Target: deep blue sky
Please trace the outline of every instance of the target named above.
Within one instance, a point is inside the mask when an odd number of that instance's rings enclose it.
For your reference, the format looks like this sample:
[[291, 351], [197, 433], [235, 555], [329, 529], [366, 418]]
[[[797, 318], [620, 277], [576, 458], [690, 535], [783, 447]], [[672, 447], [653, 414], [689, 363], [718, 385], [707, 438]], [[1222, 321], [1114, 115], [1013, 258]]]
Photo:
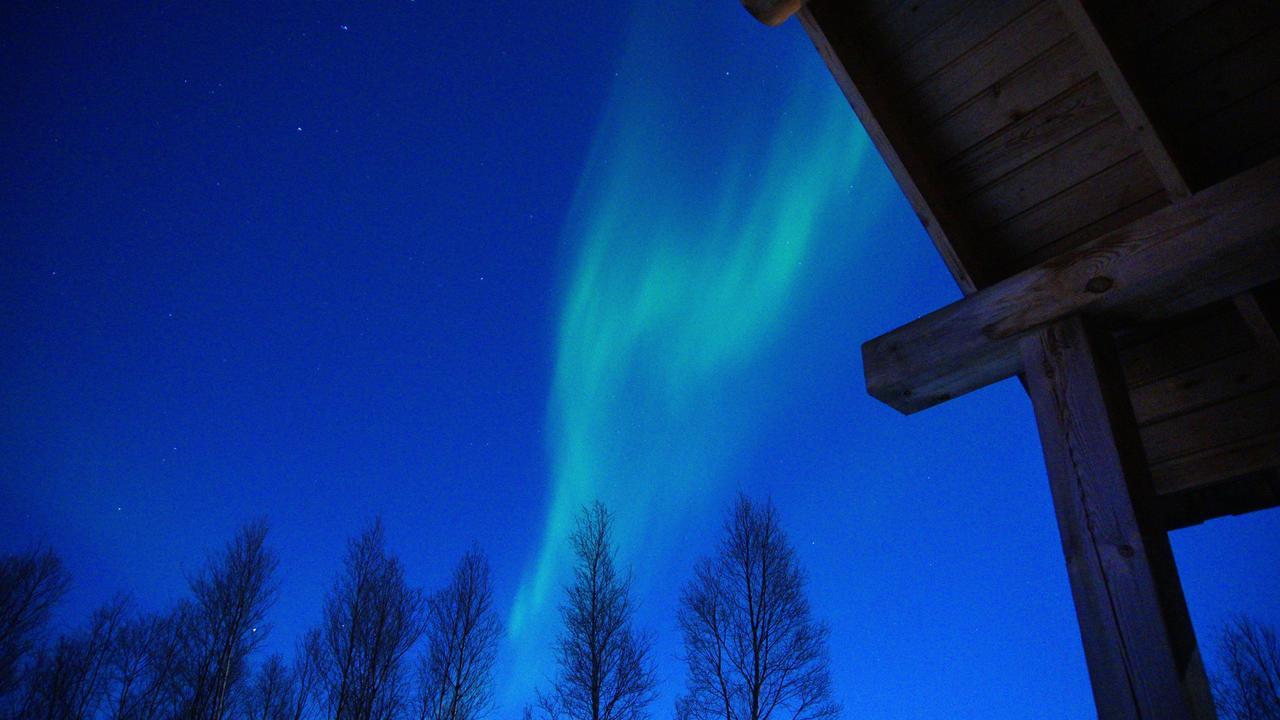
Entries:
[[[620, 552], [634, 568], [640, 623], [656, 632], [664, 682], [656, 717], [666, 717], [682, 677], [674, 629], [674, 601], [694, 559], [712, 549], [721, 513], [738, 489], [774, 498], [808, 569], [815, 612], [830, 622], [837, 691], [851, 718], [1079, 718], [1092, 714], [1089, 690], [1031, 414], [1021, 387], [1010, 381], [905, 419], [863, 393], [858, 343], [958, 297], [925, 236], [798, 26], [759, 27], [734, 2], [456, 3], [398, 0], [360, 3], [6, 4], [0, 36], [0, 371], [0, 551], [47, 541], [64, 556], [77, 582], [58, 619], [68, 627], [120, 589], [157, 608], [185, 592], [183, 577], [248, 518], [267, 516], [283, 565], [271, 645], [282, 649], [314, 622], [347, 538], [378, 514], [415, 582], [433, 588], [473, 540], [489, 550], [508, 634], [498, 671], [504, 718], [550, 673], [547, 649], [564, 569], [566, 518], [579, 503], [599, 496], [618, 512]], [[1274, 557], [1280, 522], [1274, 511], [1177, 532], [1173, 541], [1202, 641], [1233, 611], [1280, 620]]]

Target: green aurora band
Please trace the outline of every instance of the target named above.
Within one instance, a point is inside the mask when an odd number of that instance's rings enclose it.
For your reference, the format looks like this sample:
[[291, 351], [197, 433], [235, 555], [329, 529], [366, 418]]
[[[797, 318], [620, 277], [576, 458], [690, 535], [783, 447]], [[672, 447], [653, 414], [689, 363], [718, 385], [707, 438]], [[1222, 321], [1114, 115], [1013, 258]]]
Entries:
[[[822, 231], [834, 211], [847, 218], [851, 205], [874, 213], [874, 200], [852, 192], [870, 148], [825, 71], [814, 63], [767, 91], [780, 102], [763, 108], [745, 97], [697, 98], [707, 88], [679, 79], [682, 58], [672, 58], [672, 30], [662, 22], [636, 21], [563, 230], [569, 263], [555, 345], [555, 363], [547, 420], [551, 481], [545, 524], [536, 554], [521, 580], [507, 623], [514, 685], [533, 684], [547, 675], [558, 619], [559, 592], [569, 572], [568, 539], [578, 508], [599, 498], [616, 513], [615, 537], [622, 559], [634, 566], [637, 590], [663, 568], [657, 539], [677, 537], [685, 519], [732, 482], [735, 455], [749, 439], [764, 404], [743, 391], [763, 350], [777, 342], [809, 279], [849, 242]], [[729, 104], [706, 113], [708, 102]]]

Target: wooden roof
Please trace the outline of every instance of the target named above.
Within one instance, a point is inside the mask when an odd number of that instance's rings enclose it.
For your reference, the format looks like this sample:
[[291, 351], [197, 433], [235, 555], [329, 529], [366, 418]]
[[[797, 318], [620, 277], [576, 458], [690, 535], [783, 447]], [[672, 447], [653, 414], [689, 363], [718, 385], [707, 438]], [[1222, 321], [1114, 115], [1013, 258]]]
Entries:
[[865, 344], [868, 391], [901, 411], [913, 412], [1021, 371], [1018, 341], [1043, 324], [1076, 312], [1095, 318], [1113, 333], [1152, 478], [1168, 528], [1280, 503], [1280, 343], [1276, 336], [1280, 294], [1280, 2], [1271, 0], [814, 0], [743, 0], [752, 13], [772, 24], [796, 13], [925, 226], [966, 299]]

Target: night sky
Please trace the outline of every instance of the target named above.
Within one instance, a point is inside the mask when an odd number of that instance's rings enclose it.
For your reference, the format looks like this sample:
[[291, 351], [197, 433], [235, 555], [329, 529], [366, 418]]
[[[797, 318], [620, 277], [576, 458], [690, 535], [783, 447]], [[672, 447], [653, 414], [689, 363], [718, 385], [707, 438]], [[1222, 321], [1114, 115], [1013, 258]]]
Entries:
[[[144, 607], [163, 608], [185, 592], [185, 579], [246, 520], [264, 515], [281, 558], [281, 588], [267, 649], [285, 650], [314, 623], [348, 538], [379, 514], [414, 583], [435, 589], [473, 541], [489, 551], [507, 633], [498, 668], [499, 717], [512, 717], [549, 674], [572, 513], [597, 497], [616, 511], [620, 554], [633, 568], [639, 624], [655, 632], [663, 686], [653, 716], [667, 718], [682, 681], [674, 613], [680, 585], [715, 542], [723, 513], [737, 490], [773, 498], [809, 573], [814, 612], [831, 624], [835, 688], [849, 718], [1082, 718], [1093, 708], [1031, 410], [1019, 384], [1008, 381], [906, 419], [864, 394], [859, 343], [958, 298], [954, 283], [799, 26], [760, 27], [734, 2], [493, 3], [392, 0], [354, 3], [5, 3], [0, 31], [0, 364], [0, 552], [46, 542], [63, 556], [76, 581], [56, 620], [69, 628], [117, 591], [132, 591]], [[1280, 622], [1276, 558], [1280, 516], [1274, 511], [1178, 531], [1172, 540], [1203, 645], [1234, 612]]]

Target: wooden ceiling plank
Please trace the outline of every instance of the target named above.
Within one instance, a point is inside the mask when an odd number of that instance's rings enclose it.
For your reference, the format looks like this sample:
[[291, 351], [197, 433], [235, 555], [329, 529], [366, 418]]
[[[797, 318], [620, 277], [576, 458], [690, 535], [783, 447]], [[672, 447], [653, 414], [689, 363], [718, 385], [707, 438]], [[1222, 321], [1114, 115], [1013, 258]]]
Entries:
[[1280, 277], [1280, 159], [1274, 159], [1245, 172], [870, 341], [862, 349], [867, 387], [871, 395], [905, 413], [915, 412], [1015, 374], [1021, 369], [1016, 342], [1039, 326], [1080, 311], [1121, 323], [1161, 319], [1227, 298]]
[[1191, 194], [1191, 188], [1181, 167], [1149, 116], [1132, 84], [1132, 76], [1121, 64], [1114, 51], [1115, 41], [1105, 36], [1098, 26], [1088, 0], [1058, 0], [1061, 8], [1076, 32], [1126, 121], [1136, 135], [1144, 153], [1171, 199], [1185, 198]]

